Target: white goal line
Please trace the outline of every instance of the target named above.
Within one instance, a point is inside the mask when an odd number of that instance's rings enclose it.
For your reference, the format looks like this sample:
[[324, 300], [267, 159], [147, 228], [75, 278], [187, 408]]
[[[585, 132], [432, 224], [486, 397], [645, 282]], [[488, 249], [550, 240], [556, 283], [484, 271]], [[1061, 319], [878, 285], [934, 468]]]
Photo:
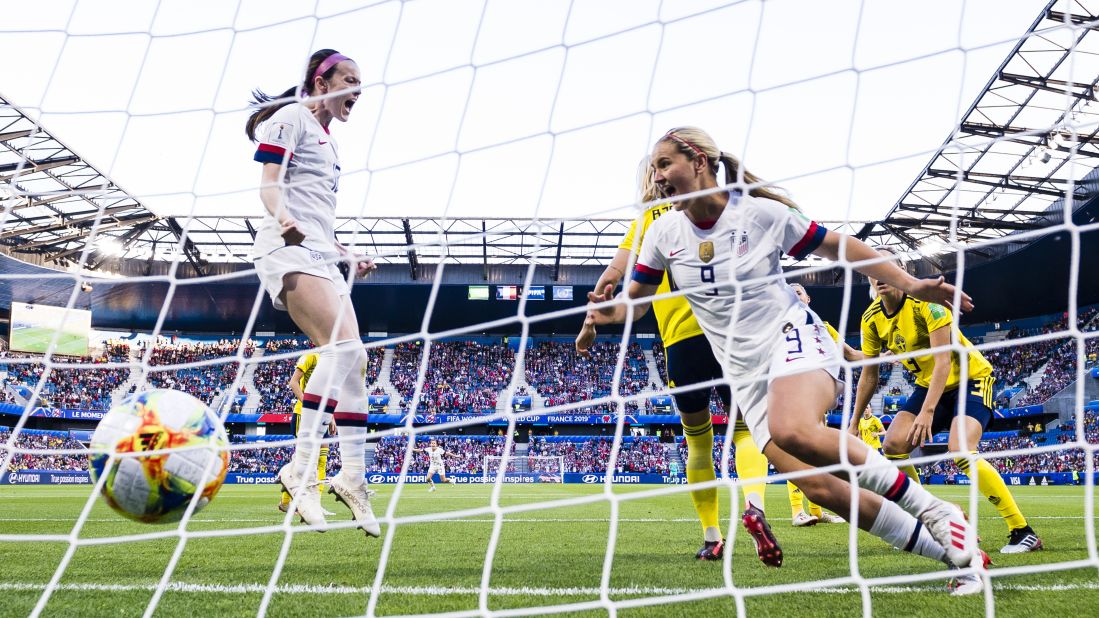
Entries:
[[[489, 587], [489, 595], [497, 596], [569, 597], [576, 596], [600, 596], [601, 590], [597, 587], [503, 587]], [[167, 592], [225, 594], [261, 594], [267, 589], [266, 584], [214, 584], [171, 582], [165, 587]], [[405, 586], [383, 585], [380, 591], [384, 594], [420, 596], [480, 595], [481, 588], [469, 586]], [[656, 596], [690, 594], [726, 594], [729, 589], [721, 587], [693, 588], [677, 588], [629, 586], [608, 589], [608, 593], [617, 596]], [[368, 595], [372, 592], [369, 586], [342, 586], [299, 584], [285, 584], [275, 587], [275, 593], [291, 595], [314, 594]], [[1099, 581], [1057, 584], [995, 584], [996, 591], [1051, 592], [1099, 590]], [[134, 584], [65, 583], [56, 585], [55, 590], [77, 592], [118, 592], [151, 591], [157, 588], [156, 583]], [[871, 592], [895, 594], [935, 592], [943, 590], [941, 585], [871, 586]], [[41, 591], [46, 587], [46, 583], [20, 582], [0, 583], [0, 592]], [[806, 593], [842, 594], [861, 594], [860, 588], [844, 585], [839, 587], [821, 588], [799, 591]]]

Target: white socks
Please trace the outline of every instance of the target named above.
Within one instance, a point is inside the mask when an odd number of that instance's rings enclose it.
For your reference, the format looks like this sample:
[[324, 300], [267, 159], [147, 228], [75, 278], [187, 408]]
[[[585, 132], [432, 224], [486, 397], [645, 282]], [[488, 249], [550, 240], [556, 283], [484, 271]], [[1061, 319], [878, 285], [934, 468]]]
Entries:
[[869, 532], [899, 549], [942, 562], [945, 562], [945, 550], [929, 533], [919, 521], [895, 504], [887, 500], [883, 500], [881, 508]]

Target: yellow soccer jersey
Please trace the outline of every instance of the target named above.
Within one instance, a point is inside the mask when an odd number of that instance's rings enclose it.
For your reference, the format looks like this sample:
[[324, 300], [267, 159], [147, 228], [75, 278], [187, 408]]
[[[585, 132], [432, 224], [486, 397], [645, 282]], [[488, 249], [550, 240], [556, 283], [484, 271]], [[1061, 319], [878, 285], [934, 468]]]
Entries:
[[881, 448], [881, 438], [877, 434], [885, 431], [884, 427], [879, 418], [872, 415], [869, 419], [862, 417], [859, 418], [858, 428], [862, 441], [872, 448], [876, 449]]
[[839, 343], [841, 340], [840, 336], [838, 332], [831, 324], [826, 321], [825, 320], [824, 325], [829, 334], [835, 342]]
[[[652, 306], [658, 325], [659, 332], [664, 345], [669, 346], [679, 341], [704, 334], [693, 313], [685, 296], [653, 301]], [[640, 237], [635, 239], [638, 220], [634, 221], [620, 243], [619, 248], [638, 253], [645, 235], [651, 224], [663, 214], [673, 209], [671, 204], [661, 204], [648, 209], [643, 216]], [[656, 291], [657, 295], [667, 293], [673, 289], [671, 280], [666, 272]]]
[[[299, 386], [303, 392], [310, 378], [316, 367], [318, 360], [318, 354], [314, 353], [308, 353], [301, 356], [296, 363], [295, 368], [302, 371], [303, 375], [299, 382]], [[295, 402], [294, 413], [300, 414], [301, 410], [301, 400]]]
[[[869, 357], [878, 357], [883, 347], [896, 354], [931, 348], [929, 332], [952, 325], [952, 315], [950, 310], [940, 305], [916, 300], [905, 296], [899, 309], [892, 315], [887, 315], [880, 297], [874, 300], [864, 313], [861, 321], [862, 351]], [[928, 388], [935, 363], [932, 353], [902, 360], [906, 368], [915, 374], [917, 385]], [[970, 349], [968, 361], [968, 379], [973, 380], [989, 376], [992, 372], [992, 366], [977, 349]], [[960, 363], [957, 353], [952, 353], [950, 373], [945, 388], [949, 390], [959, 386]], [[972, 344], [959, 331], [960, 343], [967, 348], [972, 348]]]

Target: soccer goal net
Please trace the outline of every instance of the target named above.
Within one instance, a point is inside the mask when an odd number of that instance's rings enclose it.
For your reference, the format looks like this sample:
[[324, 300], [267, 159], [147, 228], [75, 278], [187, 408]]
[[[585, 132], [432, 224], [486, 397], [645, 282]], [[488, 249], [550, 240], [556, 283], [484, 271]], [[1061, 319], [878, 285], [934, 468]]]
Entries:
[[[0, 48], [8, 54], [0, 84], [0, 307], [12, 333], [0, 350], [0, 590], [10, 614], [279, 615], [527, 615], [768, 615], [807, 607], [841, 616], [898, 613], [1014, 615], [1022, 606], [1062, 614], [1099, 604], [1095, 485], [1099, 421], [1099, 106], [1099, 1], [916, 3], [731, 0], [362, 0], [116, 3], [76, 0], [4, 6]], [[334, 405], [335, 428], [306, 440], [293, 428], [311, 353], [339, 357], [338, 345], [315, 347], [260, 287], [251, 253], [271, 193], [336, 197], [335, 240], [380, 267], [349, 292], [363, 346], [368, 421]], [[782, 473], [738, 470], [751, 442], [738, 441], [737, 395], [727, 410], [720, 391], [771, 379], [761, 360], [749, 378], [730, 378], [709, 356], [751, 338], [749, 299], [781, 282], [804, 284], [816, 312], [852, 347], [839, 366], [842, 393], [824, 417], [843, 454], [827, 466]], [[212, 406], [229, 433], [227, 484], [209, 505], [168, 526], [125, 521], [104, 505], [88, 471], [90, 432], [114, 400], [157, 387], [187, 392]], [[860, 480], [875, 471], [849, 461], [847, 443], [885, 437], [887, 452], [914, 438], [887, 433], [897, 418], [920, 417], [928, 389], [943, 383], [946, 406], [992, 410], [979, 441], [967, 420], [950, 436], [952, 408], [908, 459], [889, 460], [911, 474], [883, 494], [923, 491], [961, 506], [995, 561], [961, 571], [982, 578], [983, 594], [955, 599], [945, 589], [960, 572], [916, 556], [922, 522], [890, 548], [863, 508], [832, 509], [851, 524], [827, 524], [796, 486], [830, 474]], [[882, 358], [866, 358], [866, 330], [879, 314], [866, 268], [875, 258], [925, 280], [943, 274], [976, 302], [970, 315], [921, 304], [926, 350], [900, 330], [875, 331]], [[299, 99], [310, 53], [330, 48], [355, 60], [357, 73], [340, 73], [360, 93], [315, 92], [301, 118], [303, 152], [244, 138], [252, 89]], [[302, 526], [276, 475], [304, 445], [327, 492], [368, 440], [363, 471], [382, 537], [365, 539], [344, 503], [322, 494], [327, 526]], [[679, 314], [624, 299], [625, 326], [603, 327], [586, 353], [574, 348], [596, 283], [663, 282], [653, 261], [689, 260], [696, 283], [672, 280], [657, 289]], [[782, 569], [765, 567], [743, 518], [753, 491], [783, 552]], [[800, 214], [775, 206], [786, 228], [757, 230], [735, 217], [743, 196], [794, 201]], [[737, 299], [734, 312], [686, 333], [668, 330], [720, 294]], [[655, 145], [675, 127], [701, 127], [721, 154], [682, 137], [666, 162], [653, 159]], [[786, 323], [791, 355], [832, 345], [821, 327], [806, 335]], [[866, 426], [854, 408], [860, 377], [880, 364]], [[343, 259], [325, 247], [304, 252], [311, 272], [325, 273]], [[688, 204], [713, 206], [721, 215], [655, 223]], [[668, 375], [686, 368], [713, 392], [708, 402]], [[890, 257], [855, 259], [852, 238], [895, 250]], [[325, 182], [285, 183], [287, 169], [313, 165]], [[441, 462], [454, 486], [417, 487]], [[646, 194], [637, 162], [660, 188]], [[280, 161], [278, 178], [261, 171], [272, 155]]]
[[542, 456], [530, 455], [525, 456], [502, 457], [498, 456], [486, 456], [482, 476], [482, 483], [494, 483], [497, 476], [503, 468], [503, 483], [563, 483], [565, 468], [565, 456]]

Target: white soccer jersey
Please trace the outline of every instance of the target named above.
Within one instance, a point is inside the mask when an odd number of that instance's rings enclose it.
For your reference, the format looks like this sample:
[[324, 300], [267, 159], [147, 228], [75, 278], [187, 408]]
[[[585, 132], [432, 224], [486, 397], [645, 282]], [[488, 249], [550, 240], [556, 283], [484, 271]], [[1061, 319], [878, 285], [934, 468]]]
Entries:
[[[286, 163], [284, 198], [283, 203], [305, 236], [302, 246], [330, 257], [336, 254], [334, 228], [336, 200], [340, 170], [336, 142], [305, 105], [298, 103], [291, 103], [277, 110], [262, 126], [259, 131], [260, 141], [253, 159], [262, 163]], [[285, 246], [277, 220], [266, 212], [256, 236], [253, 249], [253, 258], [263, 257], [271, 251]]]
[[[653, 223], [645, 236], [633, 277], [641, 283], [657, 285], [667, 270], [673, 290], [694, 288], [686, 297], [715, 354], [732, 378], [769, 370], [772, 349], [783, 336], [783, 328], [794, 311], [807, 311], [784, 280], [775, 276], [781, 275], [780, 257], [783, 252], [800, 259], [818, 247], [826, 234], [826, 229], [785, 205], [770, 199], [733, 195], [719, 219], [707, 228], [695, 226], [682, 211], [669, 212]], [[734, 282], [744, 282], [739, 298]], [[730, 347], [724, 350], [731, 332]]]
[[433, 468], [440, 468], [444, 467], [443, 457], [445, 450], [440, 447], [428, 447], [426, 450], [430, 459], [430, 466]]

